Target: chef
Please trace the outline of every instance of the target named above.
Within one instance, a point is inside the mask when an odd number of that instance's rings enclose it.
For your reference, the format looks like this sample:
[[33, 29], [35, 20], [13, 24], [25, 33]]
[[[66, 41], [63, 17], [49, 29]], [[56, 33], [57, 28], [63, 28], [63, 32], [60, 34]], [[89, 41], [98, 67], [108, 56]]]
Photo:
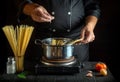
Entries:
[[[18, 23], [21, 24], [26, 24], [34, 26], [35, 28], [30, 45], [32, 49], [29, 48], [28, 50], [29, 56], [34, 56], [39, 52], [39, 56], [40, 54], [40, 47], [39, 49], [35, 47], [34, 40], [37, 38], [42, 39], [52, 37], [61, 37], [75, 39], [81, 39], [81, 41], [82, 45], [76, 45], [74, 49], [74, 55], [81, 61], [88, 61], [89, 59], [89, 43], [93, 41], [94, 41], [95, 37], [94, 30], [100, 16], [100, 10], [98, 2], [94, 0], [15, 0], [15, 3], [18, 9]], [[32, 55], [30, 55], [30, 54], [32, 50]], [[34, 52], [34, 55], [33, 54]]]

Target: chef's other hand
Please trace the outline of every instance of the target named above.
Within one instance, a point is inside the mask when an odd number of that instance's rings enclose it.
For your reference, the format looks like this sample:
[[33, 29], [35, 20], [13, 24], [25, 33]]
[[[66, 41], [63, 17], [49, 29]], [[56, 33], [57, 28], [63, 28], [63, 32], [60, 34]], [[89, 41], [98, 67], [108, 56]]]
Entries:
[[87, 43], [93, 42], [95, 38], [95, 36], [93, 30], [89, 29], [88, 25], [87, 27], [86, 25], [81, 31], [81, 42], [86, 44]]
[[94, 29], [96, 25], [98, 19], [94, 16], [90, 16], [86, 17], [85, 25], [81, 31], [81, 34], [80, 38], [81, 36], [81, 41], [82, 43], [86, 43], [93, 42], [95, 39]]
[[42, 6], [38, 4], [32, 3], [28, 3], [30, 4], [26, 4], [23, 10], [23, 12], [27, 15], [31, 16], [32, 19], [37, 22], [51, 22], [54, 18], [54, 17], [50, 15], [46, 9]]

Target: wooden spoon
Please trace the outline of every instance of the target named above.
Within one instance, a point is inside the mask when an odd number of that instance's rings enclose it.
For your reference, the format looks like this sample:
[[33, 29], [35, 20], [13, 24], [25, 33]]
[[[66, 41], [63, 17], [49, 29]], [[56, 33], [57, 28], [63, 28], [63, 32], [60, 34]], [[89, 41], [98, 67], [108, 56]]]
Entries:
[[78, 39], [71, 41], [66, 44], [72, 45], [76, 43], [80, 43], [82, 39]]

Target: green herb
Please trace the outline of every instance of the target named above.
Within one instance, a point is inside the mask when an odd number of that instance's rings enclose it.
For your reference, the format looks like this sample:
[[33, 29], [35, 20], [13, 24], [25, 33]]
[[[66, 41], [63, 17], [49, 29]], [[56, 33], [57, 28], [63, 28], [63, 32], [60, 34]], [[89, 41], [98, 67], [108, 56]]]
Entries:
[[23, 73], [19, 73], [17, 76], [20, 78], [25, 79], [27, 74], [27, 72], [21, 72]]

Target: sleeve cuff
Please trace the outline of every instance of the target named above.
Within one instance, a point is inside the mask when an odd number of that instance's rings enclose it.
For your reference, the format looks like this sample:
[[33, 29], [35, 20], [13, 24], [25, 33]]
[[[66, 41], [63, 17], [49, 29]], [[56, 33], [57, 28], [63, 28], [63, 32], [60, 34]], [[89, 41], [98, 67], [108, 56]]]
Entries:
[[18, 7], [17, 20], [19, 24], [20, 22], [20, 21], [27, 15], [23, 14], [23, 10], [24, 6], [28, 3], [34, 3], [30, 0], [25, 0], [21, 3], [20, 4]]
[[95, 17], [100, 18], [100, 10], [95, 10], [97, 11], [93, 10], [90, 10], [92, 11], [88, 11], [86, 15], [87, 16], [92, 15], [93, 16], [97, 16]]

